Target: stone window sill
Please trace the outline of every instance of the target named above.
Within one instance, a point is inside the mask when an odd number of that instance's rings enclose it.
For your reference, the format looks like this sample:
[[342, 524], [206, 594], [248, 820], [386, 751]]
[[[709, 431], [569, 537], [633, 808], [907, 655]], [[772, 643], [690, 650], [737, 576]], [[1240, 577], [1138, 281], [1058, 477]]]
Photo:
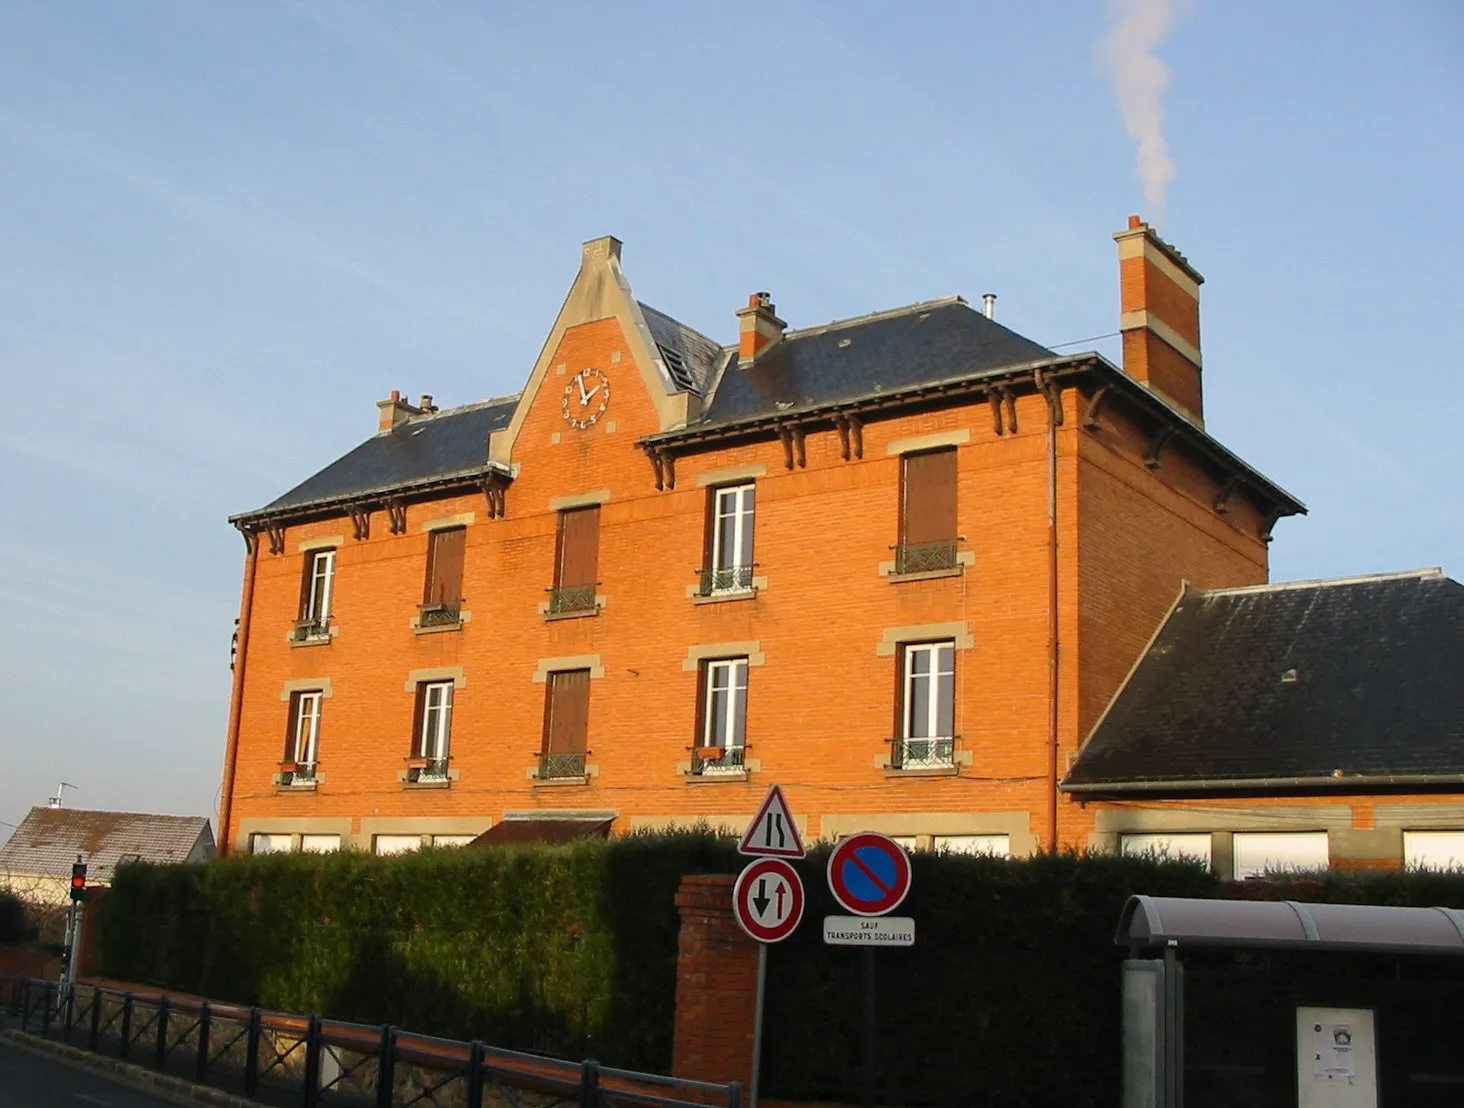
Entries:
[[423, 635], [448, 632], [460, 632], [465, 624], [471, 620], [471, 614], [468, 610], [464, 609], [459, 612], [457, 621], [445, 623], [422, 625], [420, 615], [412, 617], [410, 626], [415, 635]]
[[460, 770], [451, 766], [447, 771], [446, 777], [436, 777], [423, 780], [409, 780], [409, 770], [402, 770], [397, 775], [397, 779], [404, 790], [424, 790], [447, 789], [460, 779]]
[[313, 637], [302, 640], [297, 640], [291, 637], [289, 645], [293, 648], [302, 648], [327, 646], [331, 644], [335, 636], [333, 629], [330, 636]]
[[885, 777], [892, 778], [956, 777], [960, 775], [960, 765], [954, 765], [945, 767], [934, 767], [914, 769], [900, 769], [889, 767], [884, 768]]
[[550, 787], [587, 787], [591, 780], [590, 774], [582, 776], [559, 778], [545, 778], [533, 777], [532, 784], [533, 788]]
[[324, 774], [318, 774], [316, 778], [310, 782], [305, 784], [291, 782], [287, 783], [283, 779], [283, 774], [275, 774], [273, 780], [278, 795], [289, 795], [298, 793], [311, 794], [315, 793], [320, 785], [324, 783]]
[[958, 566], [932, 570], [899, 574], [891, 572], [888, 576], [889, 583], [893, 584], [917, 581], [959, 577], [964, 575], [964, 566]]
[[543, 612], [543, 619], [547, 622], [552, 622], [594, 617], [598, 616], [600, 610], [597, 608], [555, 613]]
[[749, 779], [749, 773], [746, 769], [734, 772], [727, 772], [695, 774], [688, 771], [682, 775], [688, 785], [725, 783], [730, 782], [746, 783]]
[[760, 590], [753, 588], [744, 590], [730, 591], [713, 593], [705, 595], [696, 595], [692, 597], [693, 603], [697, 605], [701, 605], [743, 601], [756, 599]]

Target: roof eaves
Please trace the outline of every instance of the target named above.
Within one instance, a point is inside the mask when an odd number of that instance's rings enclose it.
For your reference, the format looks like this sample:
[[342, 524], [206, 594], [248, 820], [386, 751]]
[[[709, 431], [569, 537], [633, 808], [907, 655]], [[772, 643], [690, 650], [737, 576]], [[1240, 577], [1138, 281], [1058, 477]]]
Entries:
[[842, 319], [811, 327], [785, 331], [782, 337], [784, 341], [822, 334], [852, 326], [858, 326], [878, 321], [952, 305], [968, 303], [959, 294]]
[[1464, 773], [1436, 773], [1432, 774], [1362, 774], [1240, 778], [1168, 779], [1134, 779], [1110, 781], [1062, 782], [1058, 787], [1065, 792], [1075, 794], [1111, 794], [1189, 792], [1240, 792], [1285, 789], [1322, 789], [1332, 791], [1366, 792], [1372, 789], [1429, 786], [1464, 786]]
[[479, 466], [404, 482], [394, 482], [361, 490], [271, 508], [267, 507], [229, 516], [227, 521], [234, 526], [303, 514], [310, 514], [336, 507], [343, 507], [397, 493], [409, 494], [439, 487], [448, 487], [478, 478], [496, 474], [512, 480], [512, 468], [502, 463], [490, 460]]

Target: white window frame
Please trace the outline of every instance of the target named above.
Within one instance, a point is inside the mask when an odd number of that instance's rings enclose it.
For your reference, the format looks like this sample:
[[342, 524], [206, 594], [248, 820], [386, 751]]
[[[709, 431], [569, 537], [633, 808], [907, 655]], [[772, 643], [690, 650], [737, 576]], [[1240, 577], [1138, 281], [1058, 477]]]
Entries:
[[474, 834], [438, 834], [432, 836], [432, 847], [437, 848], [460, 848], [471, 844], [478, 836]]
[[332, 548], [312, 552], [310, 572], [308, 577], [305, 618], [317, 624], [327, 623], [331, 616], [336, 550]]
[[250, 852], [257, 855], [262, 854], [291, 853], [295, 850], [293, 836], [287, 833], [253, 833], [250, 837]]
[[[1301, 832], [1235, 832], [1232, 843], [1234, 879], [1239, 880], [1255, 877], [1264, 877], [1269, 872], [1309, 872], [1318, 868], [1325, 870], [1330, 868], [1330, 849], [1329, 838], [1326, 831], [1305, 831]], [[1273, 867], [1268, 864], [1276, 860], [1273, 856], [1256, 856], [1261, 852], [1267, 852], [1286, 844], [1306, 844], [1315, 846], [1319, 841], [1327, 852], [1320, 866], [1282, 863]], [[1247, 860], [1243, 855], [1251, 855]]]
[[[712, 500], [713, 526], [711, 557], [711, 570], [718, 571], [750, 568], [753, 564], [756, 507], [755, 482], [714, 488]], [[746, 586], [736, 584], [735, 577], [732, 583], [713, 588], [713, 592], [745, 591]], [[731, 562], [725, 560], [722, 552], [724, 539], [731, 528]]]
[[417, 756], [434, 760], [443, 760], [449, 758], [453, 704], [454, 680], [423, 682], [421, 689], [422, 701], [422, 728], [417, 738]]
[[1010, 857], [1010, 834], [961, 834], [953, 835], [933, 836], [932, 849], [938, 853], [945, 853], [1006, 858]]
[[341, 836], [337, 834], [317, 834], [308, 833], [300, 835], [300, 853], [333, 853], [341, 850]]
[[[955, 640], [947, 639], [937, 641], [905, 644], [902, 651], [903, 681], [902, 740], [954, 739], [955, 723]], [[916, 697], [913, 690], [916, 678], [912, 661], [921, 652], [929, 655], [930, 667], [927, 673], [919, 676], [929, 681], [925, 696], [930, 733], [916, 735], [913, 730]], [[949, 676], [952, 709], [950, 734], [939, 734], [939, 690], [941, 678]], [[939, 666], [940, 652], [943, 648], [950, 650], [950, 671], [940, 671]]]
[[1207, 832], [1135, 832], [1122, 834], [1120, 838], [1120, 854], [1127, 856], [1152, 856], [1166, 860], [1201, 861], [1208, 867], [1213, 866], [1213, 846], [1212, 835]]
[[[1407, 869], [1427, 869], [1439, 872], [1453, 872], [1464, 868], [1464, 830], [1420, 830], [1422, 831], [1403, 831], [1404, 862]], [[1440, 845], [1447, 845], [1448, 857], [1444, 861], [1438, 858]]]
[[418, 834], [376, 834], [372, 840], [372, 853], [381, 856], [385, 856], [415, 852], [422, 848], [422, 836]]
[[[742, 749], [745, 745], [748, 678], [748, 657], [741, 657], [705, 661], [702, 747], [718, 747], [724, 750]], [[726, 725], [723, 734], [714, 734], [715, 713], [713, 707], [718, 691], [727, 697]], [[716, 675], [720, 673], [726, 674], [726, 685], [719, 690], [716, 685]], [[744, 733], [738, 737], [736, 723], [740, 714]], [[740, 713], [737, 710], [740, 698]]]
[[293, 728], [294, 739], [292, 752], [297, 765], [313, 766], [317, 762], [320, 720], [323, 704], [323, 690], [309, 690], [296, 693], [294, 697], [295, 713]]

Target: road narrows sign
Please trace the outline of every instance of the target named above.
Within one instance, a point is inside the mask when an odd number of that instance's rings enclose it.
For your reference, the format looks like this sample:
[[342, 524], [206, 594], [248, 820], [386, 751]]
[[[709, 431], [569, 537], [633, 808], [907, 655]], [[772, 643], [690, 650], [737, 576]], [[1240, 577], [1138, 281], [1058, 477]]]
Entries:
[[773, 943], [787, 938], [798, 926], [804, 910], [805, 895], [801, 879], [789, 863], [779, 858], [760, 858], [750, 863], [736, 880], [733, 892], [734, 912], [739, 924], [749, 936], [761, 943]]
[[902, 902], [910, 890], [911, 869], [908, 857], [902, 847], [887, 836], [874, 832], [860, 832], [841, 841], [831, 854], [828, 865], [828, 882], [835, 899], [847, 910], [861, 916], [879, 916], [890, 912]]
[[738, 850], [742, 855], [790, 858], [804, 858], [806, 851], [780, 785], [773, 783], [739, 844]]

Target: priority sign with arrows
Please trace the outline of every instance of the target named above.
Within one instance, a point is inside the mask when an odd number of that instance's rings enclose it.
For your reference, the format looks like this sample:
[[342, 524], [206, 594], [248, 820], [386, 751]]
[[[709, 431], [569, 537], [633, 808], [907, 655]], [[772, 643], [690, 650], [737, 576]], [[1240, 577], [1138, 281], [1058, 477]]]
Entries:
[[804, 858], [806, 851], [780, 785], [772, 784], [738, 846], [738, 852], [744, 855], [789, 858]]
[[761, 943], [779, 942], [792, 934], [801, 920], [804, 908], [804, 890], [800, 878], [788, 862], [777, 858], [762, 858], [752, 862], [745, 868], [734, 886], [734, 911], [739, 924], [749, 936]]

